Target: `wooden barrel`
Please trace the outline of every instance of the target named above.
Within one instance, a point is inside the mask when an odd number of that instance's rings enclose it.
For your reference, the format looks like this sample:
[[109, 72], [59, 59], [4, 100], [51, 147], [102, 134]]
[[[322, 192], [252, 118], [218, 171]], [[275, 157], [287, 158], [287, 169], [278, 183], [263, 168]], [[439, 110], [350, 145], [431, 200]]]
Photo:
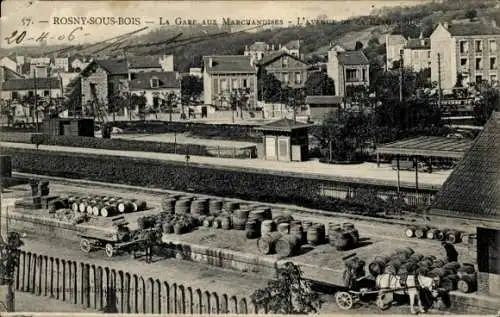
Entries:
[[460, 280], [457, 283], [457, 289], [462, 292], [465, 293], [469, 293], [473, 292], [477, 290], [477, 275], [475, 274], [468, 274], [461, 276]]
[[353, 244], [352, 237], [353, 236], [348, 233], [344, 232], [335, 237], [335, 241], [334, 244], [337, 250], [346, 250], [352, 247]]
[[191, 204], [191, 199], [182, 198], [184, 199], [177, 200], [175, 204], [175, 214], [184, 214], [189, 213]]
[[264, 234], [257, 240], [257, 244], [259, 252], [259, 253], [264, 255], [271, 254], [275, 253], [275, 245], [276, 243], [282, 235], [280, 233], [276, 232], [269, 232], [271, 233]]
[[86, 208], [85, 212], [88, 214], [93, 214], [93, 206], [96, 204], [92, 202], [88, 202], [90, 203], [86, 204]]
[[213, 215], [219, 214], [222, 210], [223, 204], [223, 200], [217, 199], [210, 199], [209, 202], [209, 213]]
[[295, 235], [301, 242], [306, 242], [307, 240], [307, 238], [300, 221], [292, 221], [290, 224], [289, 234]]
[[342, 229], [346, 231], [355, 229], [355, 227], [353, 223], [347, 222], [345, 222], [341, 224]]
[[352, 241], [353, 245], [357, 245], [359, 241], [359, 233], [357, 229], [351, 229], [344, 231], [352, 236]]
[[202, 223], [204, 227], [211, 227], [214, 220], [214, 217], [213, 216], [209, 216], [205, 218]]
[[272, 211], [270, 207], [262, 206], [260, 207], [256, 207], [252, 212], [261, 215], [259, 216], [263, 218], [260, 220], [272, 220]]
[[277, 231], [282, 234], [286, 235], [290, 233], [290, 224], [288, 223], [279, 223], [277, 227]]
[[437, 232], [438, 234], [439, 230], [435, 228], [433, 228], [429, 229], [426, 233], [426, 238], [428, 239], [432, 239], [430, 240], [438, 239], [436, 238], [437, 236]]
[[231, 220], [230, 216], [221, 216], [221, 228], [225, 230], [230, 230], [231, 228]]
[[147, 202], [142, 200], [137, 200], [132, 202], [133, 206], [133, 212], [142, 211], [146, 210], [147, 208]]
[[99, 211], [98, 215], [102, 216], [103, 217], [109, 217], [117, 214], [118, 213], [115, 206], [111, 205], [107, 205], [109, 206], [103, 206]]
[[460, 232], [456, 230], [448, 230], [446, 233], [446, 238], [445, 238], [447, 242], [452, 243], [452, 244], [460, 242]]
[[238, 209], [233, 212], [232, 218], [233, 228], [237, 230], [245, 230], [245, 227], [250, 211], [249, 209]]
[[289, 235], [283, 235], [276, 241], [275, 248], [276, 253], [278, 254], [280, 258], [283, 258], [291, 256], [297, 254], [300, 248], [300, 244], [299, 240], [296, 235], [292, 235], [288, 234]]
[[314, 246], [320, 244], [320, 241], [318, 229], [315, 225], [313, 225], [308, 229], [307, 234], [307, 241], [309, 244]]
[[169, 197], [163, 199], [161, 205], [162, 211], [167, 213], [169, 214], [173, 214], [175, 210], [175, 207], [176, 199]]
[[209, 212], [209, 203], [208, 199], [201, 198], [199, 199], [193, 200], [191, 203], [190, 209], [190, 213], [194, 215], [207, 215]]
[[223, 202], [223, 207], [222, 209], [230, 213], [231, 213], [235, 210], [239, 208], [239, 202], [235, 201], [227, 200]]
[[416, 227], [414, 226], [410, 226], [405, 229], [405, 233], [406, 237], [411, 238], [415, 237], [415, 233]]
[[174, 226], [173, 224], [169, 222], [166, 222], [162, 224], [162, 232], [166, 234], [170, 234], [174, 232]]
[[445, 232], [444, 230], [437, 230], [435, 234], [435, 240], [442, 241], [444, 241], [446, 237]]
[[415, 253], [411, 255], [409, 259], [413, 262], [417, 263], [421, 261], [422, 260], [424, 256], [422, 254], [418, 253]]
[[343, 234], [344, 231], [342, 229], [340, 225], [341, 224], [329, 223], [328, 226], [328, 237], [329, 243], [333, 246], [335, 246], [336, 240], [339, 236]]
[[322, 223], [316, 223], [318, 224], [313, 224], [317, 229], [318, 230], [319, 244], [321, 244], [325, 243], [326, 239], [326, 229], [324, 224]]
[[98, 204], [93, 204], [92, 207], [92, 214], [96, 216], [99, 216], [100, 215], [100, 211], [104, 206], [104, 204], [102, 203], [96, 203]]
[[415, 233], [416, 238], [421, 239], [426, 237], [426, 234], [429, 229], [429, 227], [425, 226], [420, 226], [416, 228]]
[[220, 229], [221, 227], [221, 219], [219, 218], [214, 218], [212, 222], [212, 227], [216, 229]]
[[263, 220], [261, 224], [261, 234], [264, 235], [271, 232], [275, 231], [275, 223], [271, 220]]
[[67, 209], [68, 207], [68, 200], [62, 199], [55, 199], [49, 203], [49, 207], [50, 209], [55, 211], [61, 209]]
[[75, 212], [80, 212], [79, 207], [79, 200], [77, 200], [73, 202], [71, 206], [71, 209]]
[[246, 223], [245, 227], [246, 235], [247, 239], [254, 239], [260, 237], [260, 223], [256, 220], [248, 220]]

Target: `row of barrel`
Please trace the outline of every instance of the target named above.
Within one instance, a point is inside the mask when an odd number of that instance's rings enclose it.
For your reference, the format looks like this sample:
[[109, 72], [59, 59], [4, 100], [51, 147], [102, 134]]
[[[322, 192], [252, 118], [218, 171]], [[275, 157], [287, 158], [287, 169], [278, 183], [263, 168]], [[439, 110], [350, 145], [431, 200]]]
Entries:
[[189, 196], [178, 194], [168, 194], [162, 201], [162, 212], [180, 214], [191, 213], [194, 217], [199, 216], [217, 216], [224, 212], [231, 213], [240, 207], [240, 202], [219, 199], [215, 199], [200, 197]]
[[129, 213], [146, 210], [148, 204], [144, 201], [133, 199], [124, 199], [120, 197], [98, 196], [93, 196], [81, 197], [71, 196], [64, 199], [74, 212], [85, 213], [96, 216], [108, 217], [124, 213]]
[[406, 247], [398, 250], [387, 256], [376, 256], [374, 260], [369, 265], [369, 271], [371, 275], [376, 277], [380, 274], [385, 273], [397, 275], [403, 275], [416, 274], [431, 277], [439, 277], [440, 288], [450, 291], [459, 289], [462, 292], [467, 293], [474, 292], [477, 288], [477, 281], [476, 272], [473, 264], [466, 263], [450, 262], [438, 259], [434, 256], [427, 256], [415, 252], [411, 247]]
[[432, 228], [428, 226], [410, 226], [405, 229], [405, 235], [409, 238], [428, 239], [432, 240], [445, 241], [453, 244], [461, 242], [465, 244], [474, 244], [477, 235], [469, 234], [465, 233], [458, 230], [448, 229], [442, 229]]

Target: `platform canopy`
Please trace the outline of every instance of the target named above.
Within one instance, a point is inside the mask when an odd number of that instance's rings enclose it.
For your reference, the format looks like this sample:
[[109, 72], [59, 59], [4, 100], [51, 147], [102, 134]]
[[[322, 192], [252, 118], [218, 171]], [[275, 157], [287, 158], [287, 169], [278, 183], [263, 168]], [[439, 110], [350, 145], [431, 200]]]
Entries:
[[294, 130], [303, 129], [304, 129], [315, 126], [314, 124], [303, 123], [286, 118], [285, 118], [266, 124], [256, 127], [255, 126], [255, 130], [258, 130], [266, 132], [267, 131], [290, 132]]
[[424, 136], [407, 139], [385, 144], [378, 146], [376, 152], [376, 154], [409, 156], [430, 157], [437, 157], [446, 158], [461, 159], [469, 148], [472, 146], [473, 141], [465, 139], [443, 137]]

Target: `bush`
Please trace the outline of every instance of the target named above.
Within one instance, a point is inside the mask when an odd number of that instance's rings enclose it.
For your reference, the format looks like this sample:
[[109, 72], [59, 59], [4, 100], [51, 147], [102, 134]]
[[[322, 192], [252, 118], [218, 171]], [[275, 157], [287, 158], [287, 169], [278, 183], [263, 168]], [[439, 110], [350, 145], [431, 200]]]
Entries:
[[[250, 171], [246, 169], [215, 167], [193, 163], [187, 164], [183, 162], [101, 155], [64, 153], [10, 148], [2, 148], [2, 153], [12, 156], [13, 168], [20, 172], [71, 178], [126, 184], [137, 186], [152, 187], [181, 191], [274, 203], [278, 202], [295, 204], [306, 207], [343, 212], [376, 216], [381, 211], [378, 199], [375, 205], [371, 199], [366, 200], [370, 205], [363, 204], [363, 199], [355, 198], [348, 201], [321, 195], [321, 189], [325, 186], [339, 185], [334, 181], [328, 181], [315, 178], [254, 171]], [[395, 189], [382, 186], [372, 185], [372, 189], [393, 191]]]

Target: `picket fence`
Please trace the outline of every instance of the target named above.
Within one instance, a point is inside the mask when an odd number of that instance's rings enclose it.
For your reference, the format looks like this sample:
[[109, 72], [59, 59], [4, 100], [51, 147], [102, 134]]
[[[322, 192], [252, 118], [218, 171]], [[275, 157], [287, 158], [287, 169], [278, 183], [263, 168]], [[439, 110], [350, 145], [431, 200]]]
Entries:
[[15, 278], [16, 291], [29, 292], [36, 295], [49, 297], [91, 309], [121, 313], [140, 313], [157, 314], [161, 313], [188, 314], [240, 314], [259, 313], [248, 298], [232, 296], [188, 287], [181, 284], [171, 283], [151, 278], [145, 278], [141, 276], [100, 266], [41, 255], [29, 252], [21, 251], [19, 265]]

